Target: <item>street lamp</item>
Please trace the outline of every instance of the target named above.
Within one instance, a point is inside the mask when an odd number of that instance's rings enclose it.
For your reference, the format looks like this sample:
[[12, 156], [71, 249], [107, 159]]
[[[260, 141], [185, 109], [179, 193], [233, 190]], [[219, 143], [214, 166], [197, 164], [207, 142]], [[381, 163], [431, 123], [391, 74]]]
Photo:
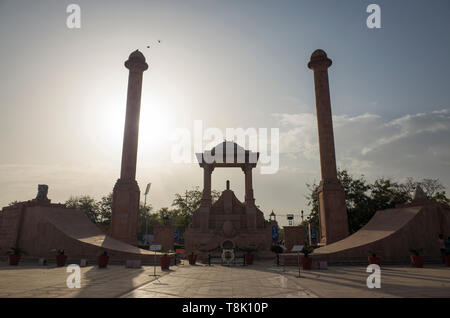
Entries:
[[276, 215], [272, 209], [271, 215], [270, 213], [269, 220], [272, 221], [276, 221]]
[[[148, 212], [147, 211], [146, 206], [146, 199], [150, 189], [151, 185], [151, 183], [148, 183], [146, 187], [146, 189], [144, 195], [144, 211]], [[148, 238], [148, 217], [146, 214], [146, 241]]]
[[294, 215], [292, 214], [287, 214], [287, 219], [289, 223], [289, 226], [292, 226], [293, 224]]

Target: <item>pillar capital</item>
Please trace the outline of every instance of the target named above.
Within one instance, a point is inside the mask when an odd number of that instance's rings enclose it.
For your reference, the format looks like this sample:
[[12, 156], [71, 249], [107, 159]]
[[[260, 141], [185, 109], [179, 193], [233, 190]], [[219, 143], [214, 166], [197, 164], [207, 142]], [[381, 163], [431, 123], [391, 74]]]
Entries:
[[308, 64], [308, 68], [314, 71], [318, 70], [319, 71], [328, 69], [332, 64], [332, 60], [328, 58], [326, 52], [320, 49], [319, 49], [312, 53], [310, 61]]
[[137, 51], [132, 52], [129, 57], [127, 61], [124, 62], [125, 67], [129, 69], [132, 72], [142, 72], [148, 69], [148, 65], [144, 56], [139, 50], [135, 50]]

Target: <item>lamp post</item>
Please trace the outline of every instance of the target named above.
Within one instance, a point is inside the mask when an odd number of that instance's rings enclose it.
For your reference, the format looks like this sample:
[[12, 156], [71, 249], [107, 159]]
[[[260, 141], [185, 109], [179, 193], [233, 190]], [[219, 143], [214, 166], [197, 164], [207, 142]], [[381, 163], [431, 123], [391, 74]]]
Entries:
[[[151, 183], [148, 183], [146, 187], [146, 189], [144, 195], [144, 211], [148, 212], [147, 211], [146, 206], [146, 199], [150, 189], [151, 185]], [[147, 215], [145, 216], [146, 220], [146, 241], [148, 237], [148, 217]]]
[[287, 219], [289, 223], [289, 226], [292, 226], [293, 224], [294, 215], [292, 214], [287, 214]]

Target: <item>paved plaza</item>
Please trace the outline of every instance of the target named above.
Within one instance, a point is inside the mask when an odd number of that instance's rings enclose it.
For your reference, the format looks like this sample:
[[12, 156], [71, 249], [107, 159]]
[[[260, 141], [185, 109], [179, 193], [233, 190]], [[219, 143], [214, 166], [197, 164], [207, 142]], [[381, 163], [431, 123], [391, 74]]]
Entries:
[[[56, 267], [55, 265], [39, 266], [28, 264], [16, 266], [9, 266], [4, 263], [0, 264], [0, 298], [8, 297], [19, 298], [25, 298], [46, 297], [55, 298], [59, 297], [106, 298], [118, 297], [138, 287], [155, 279], [153, 266], [144, 266], [140, 269], [134, 268], [125, 268], [125, 266], [112, 265], [105, 269], [100, 269], [95, 266], [81, 267], [81, 288], [68, 288], [66, 282], [67, 279], [71, 273], [67, 273], [67, 267]], [[164, 275], [168, 272], [163, 272], [157, 267], [156, 273], [160, 275]]]
[[43, 297], [137, 297], [141, 298], [152, 297], [164, 298], [171, 297], [204, 298], [290, 298], [343, 297], [347, 298], [358, 297], [370, 298], [375, 297], [450, 297], [450, 268], [439, 265], [427, 266], [421, 269], [407, 266], [383, 266], [381, 273], [381, 289], [369, 289], [365, 283], [369, 274], [364, 266], [338, 266], [323, 270], [302, 271], [299, 279], [297, 267], [278, 267], [270, 263], [257, 263], [252, 266], [235, 266], [231, 267], [218, 265], [208, 266], [202, 264], [193, 266], [186, 264], [171, 267], [170, 271], [163, 272], [157, 268], [158, 280], [152, 275], [154, 270], [153, 266], [145, 266], [139, 269], [133, 269], [115, 265], [102, 269], [92, 266], [81, 268], [81, 289], [69, 289], [66, 284], [66, 279], [71, 274], [66, 272], [67, 267], [61, 268], [51, 265], [44, 267], [22, 264], [17, 267], [7, 266], [4, 262], [0, 267], [0, 297], [24, 297], [28, 298]]

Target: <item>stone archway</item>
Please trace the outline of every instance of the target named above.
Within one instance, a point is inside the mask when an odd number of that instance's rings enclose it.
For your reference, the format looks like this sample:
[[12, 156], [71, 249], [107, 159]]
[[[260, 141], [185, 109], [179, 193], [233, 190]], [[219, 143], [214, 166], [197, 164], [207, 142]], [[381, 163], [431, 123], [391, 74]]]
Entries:
[[[211, 150], [196, 154], [200, 167], [202, 167], [204, 171], [204, 183], [201, 206], [206, 207], [210, 207], [212, 203], [211, 192], [211, 179], [212, 173], [216, 167], [231, 168], [229, 167], [241, 168], [245, 176], [245, 204], [249, 207], [253, 207], [255, 202], [253, 190], [252, 177], [252, 169], [256, 167], [259, 157], [259, 152], [253, 152], [249, 150], [246, 150], [233, 141], [225, 141], [218, 145]], [[230, 186], [227, 183], [227, 188]]]

